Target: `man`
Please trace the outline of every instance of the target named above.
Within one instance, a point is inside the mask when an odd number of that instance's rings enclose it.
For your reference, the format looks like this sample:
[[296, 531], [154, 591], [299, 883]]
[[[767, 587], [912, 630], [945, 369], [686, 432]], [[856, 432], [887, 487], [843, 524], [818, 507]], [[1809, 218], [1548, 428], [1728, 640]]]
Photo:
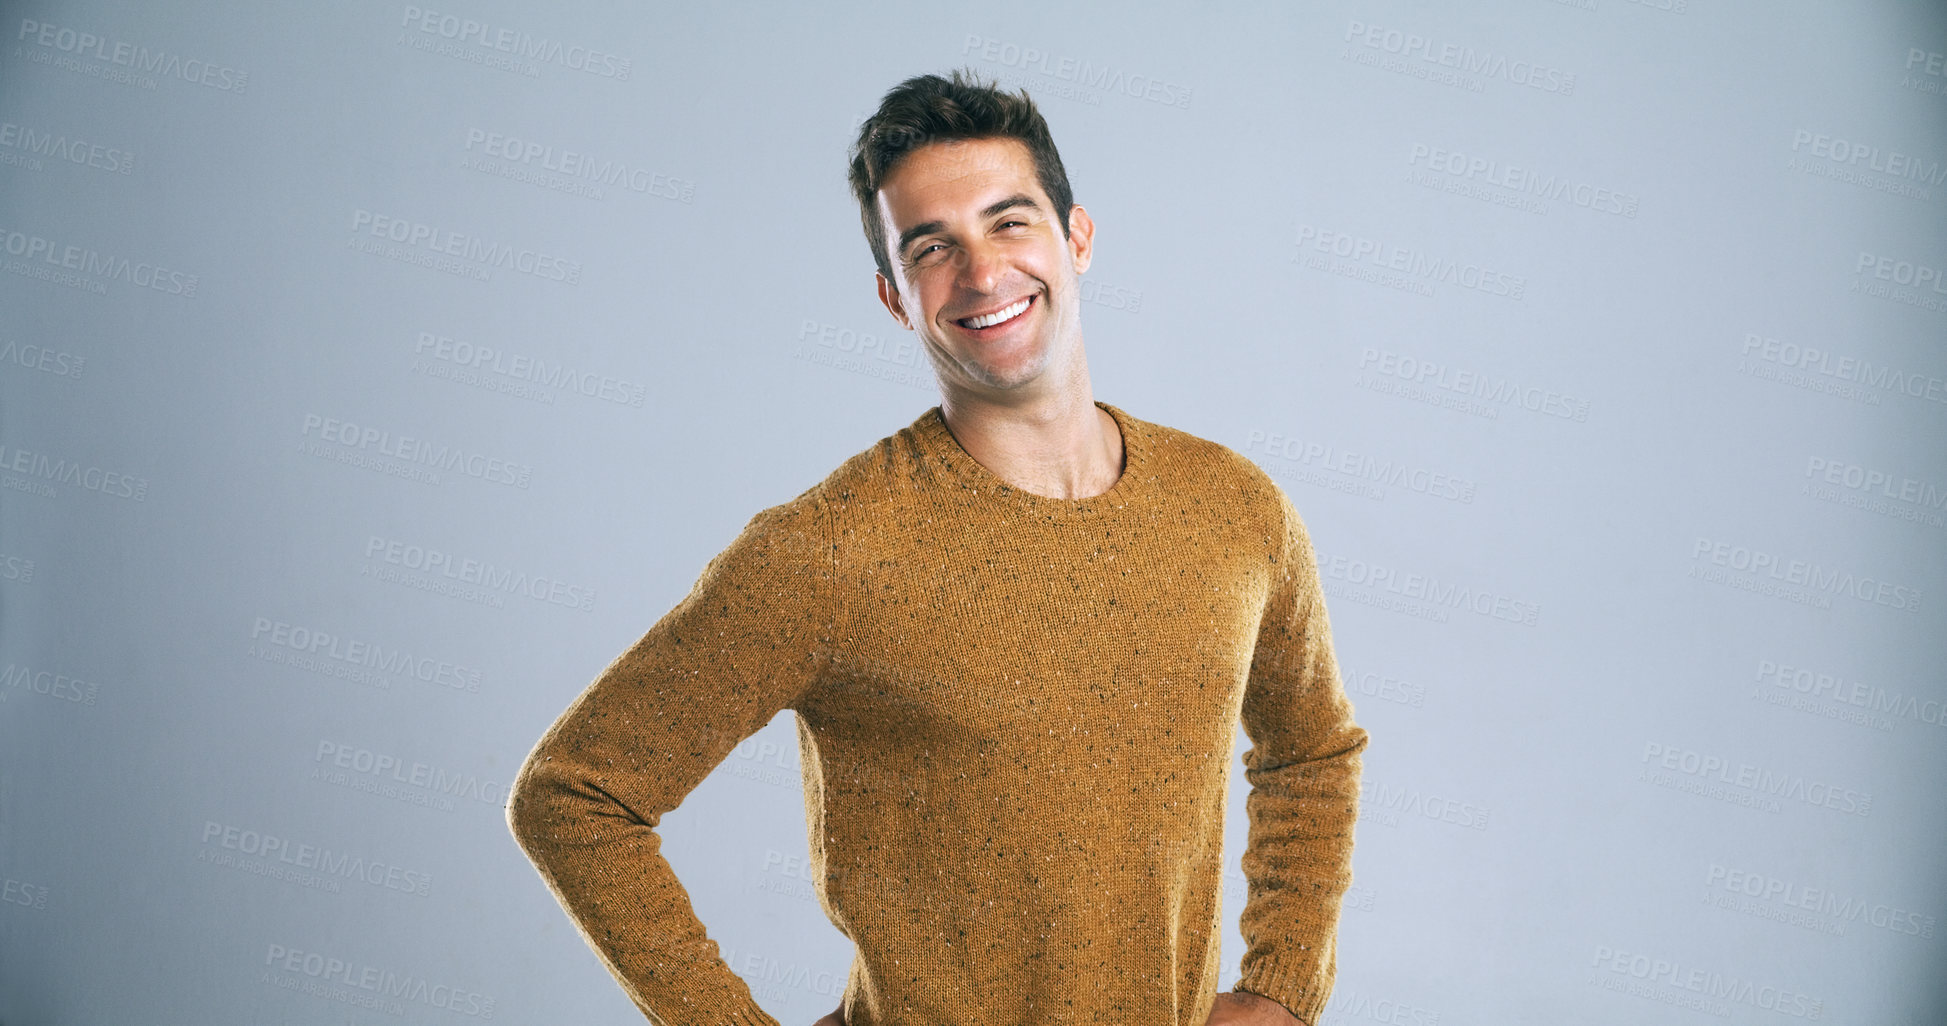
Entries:
[[[850, 170], [884, 306], [926, 346], [943, 401], [788, 502], [759, 512], [673, 609], [608, 666], [541, 739], [519, 773], [508, 809], [512, 829], [591, 946], [654, 1023], [777, 1026], [721, 957], [660, 852], [655, 826], [742, 741], [787, 707], [796, 712], [813, 874], [824, 911], [857, 946], [842, 1004], [816, 1026], [1314, 1026], [1335, 981], [1338, 904], [1348, 883], [1362, 750], [1368, 741], [1339, 682], [1313, 547], [1295, 509], [1267, 474], [1230, 449], [1093, 400], [1083, 348], [1078, 277], [1090, 263], [1093, 230], [1033, 103], [955, 74], [904, 81], [861, 128]], [[1250, 740], [1243, 973], [1233, 993], [1218, 994], [1222, 835], [1233, 742], [1240, 720]]]

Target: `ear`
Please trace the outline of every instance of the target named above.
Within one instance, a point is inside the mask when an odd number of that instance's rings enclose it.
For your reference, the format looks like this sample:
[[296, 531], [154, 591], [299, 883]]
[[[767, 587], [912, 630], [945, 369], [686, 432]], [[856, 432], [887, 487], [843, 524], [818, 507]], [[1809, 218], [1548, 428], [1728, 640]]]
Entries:
[[1092, 258], [1093, 222], [1084, 208], [1080, 204], [1072, 206], [1069, 218], [1069, 238], [1067, 242], [1073, 258], [1075, 269], [1078, 274], [1086, 271]]
[[878, 297], [895, 320], [905, 329], [912, 330], [913, 326], [904, 309], [903, 303], [895, 286], [885, 278], [882, 273], [875, 271], [875, 277]]

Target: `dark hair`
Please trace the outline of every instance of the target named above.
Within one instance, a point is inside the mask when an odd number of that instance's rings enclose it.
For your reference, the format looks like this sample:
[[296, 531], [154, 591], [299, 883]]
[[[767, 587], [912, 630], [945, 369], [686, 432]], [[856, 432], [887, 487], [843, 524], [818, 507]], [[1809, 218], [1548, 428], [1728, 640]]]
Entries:
[[1012, 138], [1026, 145], [1034, 161], [1038, 182], [1054, 206], [1065, 239], [1069, 234], [1069, 213], [1073, 203], [1071, 187], [1047, 125], [1023, 87], [1017, 95], [983, 82], [970, 70], [955, 70], [950, 79], [928, 74], [907, 79], [886, 93], [877, 112], [864, 121], [850, 152], [849, 182], [860, 207], [865, 234], [880, 274], [893, 281], [885, 231], [875, 196], [883, 181], [906, 155], [930, 143], [993, 138]]

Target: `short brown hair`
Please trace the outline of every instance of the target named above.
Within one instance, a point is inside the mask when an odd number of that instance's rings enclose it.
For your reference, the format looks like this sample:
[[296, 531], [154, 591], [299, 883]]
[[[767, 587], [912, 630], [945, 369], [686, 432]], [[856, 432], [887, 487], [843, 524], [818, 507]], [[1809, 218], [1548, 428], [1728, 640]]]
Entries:
[[1069, 234], [1069, 213], [1073, 203], [1071, 187], [1047, 125], [1023, 87], [1016, 95], [979, 81], [976, 74], [955, 69], [950, 79], [930, 74], [907, 79], [886, 93], [876, 113], [864, 121], [850, 152], [849, 182], [860, 207], [865, 234], [880, 273], [890, 282], [893, 278], [884, 225], [875, 198], [880, 185], [906, 155], [929, 143], [992, 138], [1012, 138], [1026, 145], [1033, 159], [1038, 182], [1054, 206], [1065, 239]]

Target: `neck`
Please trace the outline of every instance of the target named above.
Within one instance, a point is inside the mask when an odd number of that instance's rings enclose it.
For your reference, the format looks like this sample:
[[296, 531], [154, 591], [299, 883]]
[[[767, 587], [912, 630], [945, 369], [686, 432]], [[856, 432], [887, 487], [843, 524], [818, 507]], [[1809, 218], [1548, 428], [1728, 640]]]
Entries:
[[997, 477], [1022, 491], [1053, 498], [1075, 499], [1090, 498], [1110, 490], [1123, 473], [1124, 443], [1114, 418], [1096, 406], [1086, 377], [1075, 387], [1012, 402], [997, 402], [981, 397], [947, 394], [941, 402], [942, 417], [952, 435], [966, 452]]

